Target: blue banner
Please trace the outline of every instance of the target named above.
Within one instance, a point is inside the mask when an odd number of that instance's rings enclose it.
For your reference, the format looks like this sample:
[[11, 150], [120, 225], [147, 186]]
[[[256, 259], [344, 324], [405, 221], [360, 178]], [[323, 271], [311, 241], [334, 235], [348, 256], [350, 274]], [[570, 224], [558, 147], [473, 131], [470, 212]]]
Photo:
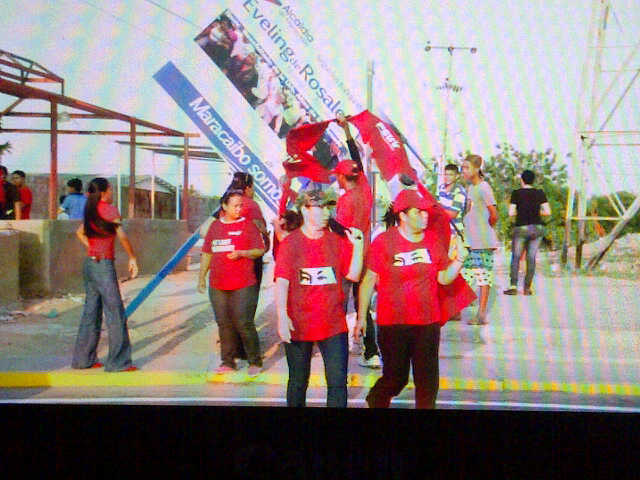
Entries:
[[197, 90], [172, 62], [168, 62], [153, 77], [176, 102], [210, 141], [215, 148], [219, 150], [234, 169], [250, 173], [254, 179], [254, 187], [259, 196], [272, 211], [277, 214], [281, 193], [277, 179], [270, 170], [264, 164], [244, 143], [226, 123], [211, 105]]

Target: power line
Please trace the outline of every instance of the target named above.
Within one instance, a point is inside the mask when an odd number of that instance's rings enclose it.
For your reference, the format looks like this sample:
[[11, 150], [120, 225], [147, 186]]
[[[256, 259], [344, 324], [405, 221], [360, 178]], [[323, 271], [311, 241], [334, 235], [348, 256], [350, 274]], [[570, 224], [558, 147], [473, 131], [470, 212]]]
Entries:
[[198, 28], [202, 28], [201, 27], [187, 18], [163, 6], [152, 0], [143, 0], [145, 1], [176, 17], [184, 21], [189, 24]]
[[170, 42], [161, 37], [147, 32], [139, 26], [127, 21], [122, 18], [86, 0], [75, 0], [88, 5], [96, 9], [122, 23], [141, 32], [148, 37], [166, 44], [179, 51], [183, 51], [183, 48], [178, 47]]

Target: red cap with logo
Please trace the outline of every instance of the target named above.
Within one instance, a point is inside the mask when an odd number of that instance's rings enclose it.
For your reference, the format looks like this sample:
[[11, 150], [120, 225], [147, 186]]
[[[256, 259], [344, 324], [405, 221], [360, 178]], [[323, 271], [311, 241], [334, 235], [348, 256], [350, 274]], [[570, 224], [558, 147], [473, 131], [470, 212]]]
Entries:
[[432, 205], [427, 199], [422, 196], [415, 190], [405, 189], [398, 194], [393, 202], [393, 210], [396, 214], [409, 208], [416, 208], [420, 210], [428, 210]]

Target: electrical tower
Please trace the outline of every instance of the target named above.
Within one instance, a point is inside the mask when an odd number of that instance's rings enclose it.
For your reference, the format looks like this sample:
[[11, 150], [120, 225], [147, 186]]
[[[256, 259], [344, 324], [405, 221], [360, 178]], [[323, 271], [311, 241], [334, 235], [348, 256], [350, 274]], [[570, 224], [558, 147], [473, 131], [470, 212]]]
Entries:
[[[578, 236], [576, 245], [575, 268], [580, 269], [582, 261], [582, 249], [585, 242], [585, 221], [611, 221], [616, 224], [587, 264], [588, 269], [595, 267], [625, 226], [640, 209], [640, 195], [637, 195], [633, 203], [627, 207], [623, 205], [613, 186], [607, 185], [611, 190], [607, 197], [617, 215], [612, 217], [603, 217], [587, 214], [587, 197], [590, 189], [588, 183], [593, 175], [588, 175], [596, 170], [596, 150], [601, 153], [601, 148], [606, 148], [608, 154], [613, 149], [640, 146], [640, 128], [620, 130], [606, 128], [624, 101], [640, 74], [640, 65], [631, 65], [635, 58], [640, 64], [640, 39], [633, 45], [623, 45], [609, 46], [605, 45], [608, 19], [612, 12], [612, 2], [608, 0], [592, 0], [592, 13], [587, 42], [587, 56], [582, 72], [580, 90], [577, 103], [575, 129], [573, 133], [574, 154], [566, 209], [565, 230], [562, 252], [562, 263], [566, 265], [570, 240], [572, 221], [578, 221]], [[602, 67], [604, 59], [615, 55], [622, 50], [629, 52], [622, 58], [622, 64], [614, 70], [606, 70]], [[613, 162], [609, 162], [607, 166], [611, 169], [617, 168]], [[637, 143], [626, 141], [629, 137], [635, 138]], [[574, 205], [577, 201], [577, 214], [574, 213]], [[615, 74], [608, 77], [602, 74]], [[617, 158], [613, 154], [608, 158]]]

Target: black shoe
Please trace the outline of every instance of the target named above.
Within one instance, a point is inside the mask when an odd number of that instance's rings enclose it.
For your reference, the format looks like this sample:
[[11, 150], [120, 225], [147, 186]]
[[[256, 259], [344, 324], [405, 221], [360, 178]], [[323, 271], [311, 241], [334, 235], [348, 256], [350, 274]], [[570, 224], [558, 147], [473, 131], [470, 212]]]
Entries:
[[524, 295], [529, 296], [534, 295], [534, 292], [532, 288], [527, 289], [526, 287], [524, 290]]
[[517, 288], [512, 286], [511, 287], [504, 291], [503, 290], [503, 294], [508, 295], [517, 295]]

